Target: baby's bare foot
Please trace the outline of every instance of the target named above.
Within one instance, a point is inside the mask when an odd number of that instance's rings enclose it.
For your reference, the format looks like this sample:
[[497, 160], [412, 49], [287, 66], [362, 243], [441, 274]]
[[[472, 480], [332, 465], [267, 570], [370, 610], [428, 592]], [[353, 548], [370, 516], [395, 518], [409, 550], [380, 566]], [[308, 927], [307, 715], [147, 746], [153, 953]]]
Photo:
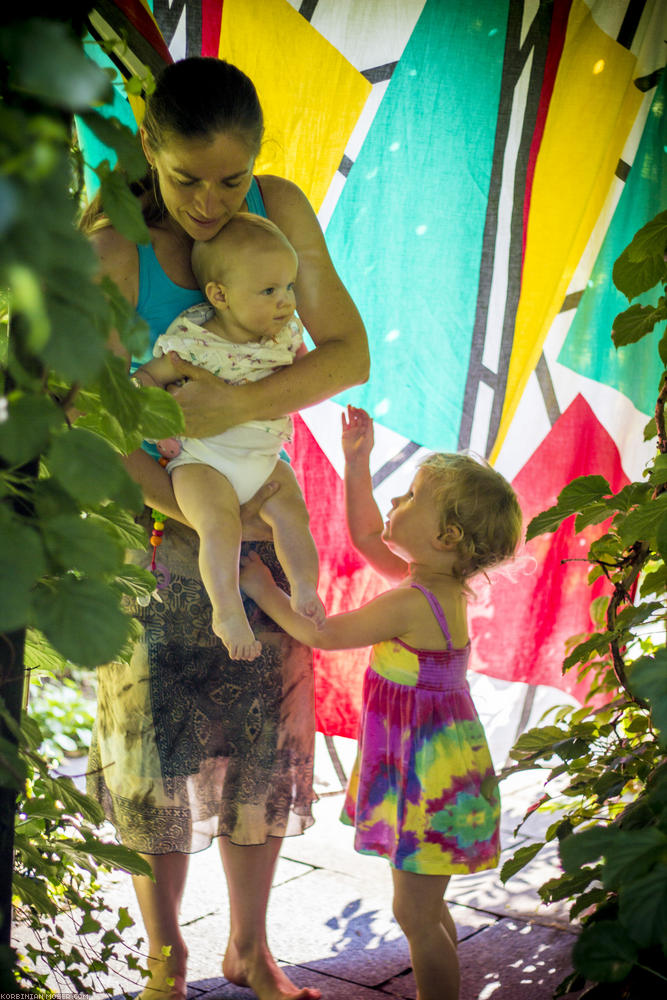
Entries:
[[262, 648], [261, 643], [255, 638], [244, 613], [233, 613], [223, 616], [214, 614], [213, 621], [213, 631], [224, 643], [232, 660], [253, 660], [259, 656]]
[[312, 585], [291, 584], [291, 596], [290, 603], [293, 610], [297, 613], [312, 621], [318, 629], [322, 627], [326, 620], [326, 611], [317, 593], [316, 588]]

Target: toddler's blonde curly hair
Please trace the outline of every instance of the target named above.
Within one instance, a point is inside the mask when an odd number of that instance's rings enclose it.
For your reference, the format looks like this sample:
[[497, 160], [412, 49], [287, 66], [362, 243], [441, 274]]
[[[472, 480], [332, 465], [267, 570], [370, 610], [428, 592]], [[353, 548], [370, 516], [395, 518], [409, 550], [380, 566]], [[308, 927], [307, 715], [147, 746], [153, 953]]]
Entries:
[[456, 528], [461, 535], [456, 549], [457, 561], [453, 569], [454, 575], [464, 583], [476, 574], [488, 570], [513, 557], [522, 536], [523, 526], [522, 514], [516, 494], [505, 478], [488, 464], [469, 455], [454, 453], [433, 453], [419, 465], [439, 505], [443, 535], [448, 528]]

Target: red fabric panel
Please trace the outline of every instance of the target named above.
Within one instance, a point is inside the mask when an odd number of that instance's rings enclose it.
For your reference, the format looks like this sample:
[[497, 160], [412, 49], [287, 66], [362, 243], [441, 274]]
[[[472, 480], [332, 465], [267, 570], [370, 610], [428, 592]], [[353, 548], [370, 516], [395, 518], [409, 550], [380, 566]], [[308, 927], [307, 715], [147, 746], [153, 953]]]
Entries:
[[[551, 685], [582, 699], [585, 692], [576, 682], [574, 671], [562, 674], [566, 639], [593, 630], [588, 610], [592, 599], [612, 590], [605, 580], [600, 580], [591, 588], [587, 582], [589, 566], [585, 559], [591, 541], [604, 531], [604, 525], [593, 526], [575, 535], [573, 515], [554, 533], [539, 536], [526, 545], [526, 552], [536, 560], [535, 568], [527, 575], [518, 575], [514, 581], [498, 574], [491, 586], [469, 610], [473, 652], [472, 669], [504, 680]], [[583, 397], [578, 396], [556, 423], [547, 437], [513, 482], [524, 512], [526, 525], [537, 513], [554, 505], [563, 486], [575, 478], [593, 473], [605, 476], [613, 491], [619, 491], [628, 481], [622, 469], [618, 449]]]
[[202, 19], [201, 34], [201, 55], [208, 57], [219, 57], [221, 23], [223, 10], [223, 0], [201, 0], [201, 15]]
[[[385, 580], [369, 569], [364, 560], [354, 551], [348, 537], [345, 518], [343, 482], [301, 419], [295, 415], [295, 434], [290, 450], [294, 470], [301, 485], [311, 521], [311, 530], [320, 555], [320, 595], [329, 615], [355, 608], [389, 588]], [[364, 649], [333, 651], [314, 651], [317, 729], [327, 734], [356, 738], [363, 676], [370, 650]]]

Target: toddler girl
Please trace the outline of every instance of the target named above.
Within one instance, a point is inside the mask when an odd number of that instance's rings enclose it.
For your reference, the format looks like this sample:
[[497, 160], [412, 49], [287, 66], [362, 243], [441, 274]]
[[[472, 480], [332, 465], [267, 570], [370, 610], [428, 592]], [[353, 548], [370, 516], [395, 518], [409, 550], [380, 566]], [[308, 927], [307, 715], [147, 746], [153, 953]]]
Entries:
[[355, 849], [389, 859], [394, 885], [393, 912], [408, 940], [420, 1000], [457, 1000], [460, 991], [455, 926], [443, 897], [451, 875], [493, 868], [498, 862], [500, 805], [494, 772], [483, 728], [472, 702], [466, 678], [469, 649], [466, 614], [469, 578], [513, 556], [522, 532], [521, 510], [511, 486], [491, 467], [462, 454], [433, 454], [421, 464], [407, 493], [395, 500], [384, 524], [373, 497], [369, 461], [373, 440], [372, 423], [365, 411], [350, 407], [342, 419], [347, 521], [352, 542], [372, 566], [397, 586], [354, 611], [328, 618], [321, 630], [293, 612], [286, 595], [275, 586], [270, 574], [255, 554], [245, 560], [241, 573], [241, 587], [285, 630], [301, 641], [326, 650], [372, 645], [371, 661], [365, 676], [358, 753], [346, 794], [342, 821], [356, 826]]

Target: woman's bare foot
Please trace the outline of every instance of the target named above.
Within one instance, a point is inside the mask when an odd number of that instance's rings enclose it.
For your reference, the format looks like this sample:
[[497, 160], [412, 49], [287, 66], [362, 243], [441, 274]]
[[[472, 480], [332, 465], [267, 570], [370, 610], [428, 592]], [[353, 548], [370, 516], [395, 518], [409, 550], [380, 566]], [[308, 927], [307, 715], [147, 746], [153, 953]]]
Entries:
[[252, 989], [260, 1000], [320, 1000], [321, 990], [307, 987], [300, 988], [293, 983], [277, 964], [266, 946], [258, 946], [257, 950], [242, 957], [234, 945], [230, 941], [223, 960], [222, 973], [229, 981], [237, 985]]
[[326, 618], [326, 611], [317, 593], [316, 587], [311, 584], [301, 584], [297, 581], [290, 581], [290, 590], [291, 594], [290, 605], [295, 612], [312, 621], [318, 629], [324, 625]]
[[261, 643], [255, 637], [250, 627], [244, 612], [219, 615], [214, 612], [212, 625], [214, 633], [220, 638], [227, 649], [232, 660], [254, 660], [261, 654]]
[[180, 961], [170, 958], [158, 959], [148, 958], [147, 966], [152, 974], [136, 1000], [185, 1000], [187, 992], [186, 969], [186, 954]]

